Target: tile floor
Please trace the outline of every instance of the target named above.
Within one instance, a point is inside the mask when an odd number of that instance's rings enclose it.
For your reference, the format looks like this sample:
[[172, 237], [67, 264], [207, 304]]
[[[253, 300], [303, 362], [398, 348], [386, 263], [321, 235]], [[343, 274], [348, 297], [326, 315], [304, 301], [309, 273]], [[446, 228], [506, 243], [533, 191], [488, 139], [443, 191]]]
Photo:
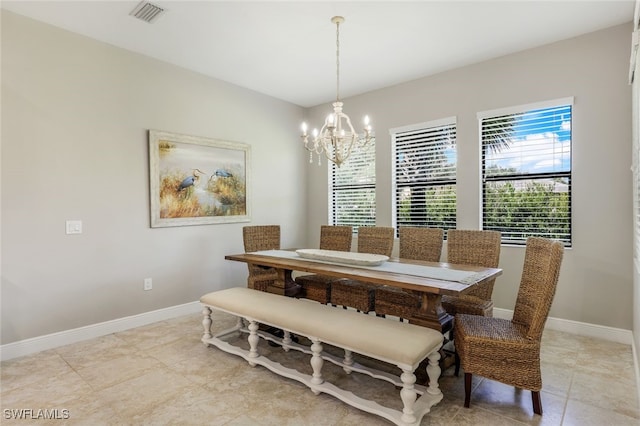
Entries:
[[[388, 425], [387, 420], [359, 411], [326, 394], [315, 396], [305, 385], [280, 377], [261, 367], [251, 368], [240, 358], [203, 345], [200, 341], [202, 330], [200, 315], [194, 314], [7, 361], [1, 363], [1, 424], [152, 425], [354, 425]], [[542, 352], [543, 386], [542, 397], [544, 413], [543, 417], [532, 414], [530, 393], [481, 378], [475, 378], [470, 410], [463, 408], [464, 378], [453, 376], [453, 368], [444, 371], [439, 383], [445, 397], [422, 421], [421, 425], [618, 425], [640, 425], [640, 414], [631, 347], [625, 345], [548, 330], [544, 334]], [[392, 385], [358, 374], [345, 377], [337, 367], [325, 362], [323, 373], [336, 377], [348, 386], [356, 386], [362, 394], [392, 406], [399, 402], [397, 390]], [[67, 420], [16, 420], [9, 417], [16, 409], [49, 410], [58, 409], [59, 416], [69, 415]], [[222, 330], [234, 324], [234, 319], [226, 314], [214, 313], [214, 330]], [[299, 368], [308, 368], [308, 356], [292, 351], [286, 361]], [[261, 341], [260, 348], [283, 360], [282, 351]]]

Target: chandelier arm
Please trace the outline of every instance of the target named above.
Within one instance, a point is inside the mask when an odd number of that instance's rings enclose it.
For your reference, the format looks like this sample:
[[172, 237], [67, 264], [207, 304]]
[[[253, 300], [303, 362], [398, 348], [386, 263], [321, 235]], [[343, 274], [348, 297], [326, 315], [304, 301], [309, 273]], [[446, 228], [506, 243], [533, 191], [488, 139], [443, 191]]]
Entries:
[[336, 155], [334, 159], [325, 149], [324, 153], [325, 157], [330, 161], [334, 163], [335, 163], [339, 168], [343, 161], [343, 160]]
[[316, 138], [311, 139], [311, 142], [309, 139], [307, 135], [306, 135], [304, 136], [303, 137], [303, 141], [305, 149], [311, 152], [315, 151], [316, 149], [317, 143]]
[[329, 152], [325, 149], [324, 153], [326, 158], [334, 163], [339, 167], [350, 155], [352, 150], [356, 144], [358, 138], [356, 134], [351, 133], [350, 135], [345, 135], [345, 137], [339, 139], [347, 140], [345, 139], [352, 139], [348, 145], [347, 151], [343, 153], [344, 149], [340, 150], [339, 151], [333, 143], [334, 151], [333, 153], [335, 158], [331, 157]]
[[325, 137], [325, 132], [327, 132], [327, 123], [325, 123], [320, 130], [320, 131], [318, 135], [315, 139], [316, 148], [315, 152], [319, 155], [324, 151], [326, 156], [327, 154], [327, 149], [325, 141], [324, 143]]
[[357, 133], [354, 128], [349, 117], [345, 114], [344, 113], [340, 113], [341, 117], [343, 117], [347, 123], [348, 126], [351, 133], [355, 135]]
[[303, 140], [304, 146], [306, 150], [312, 153], [314, 153], [314, 152], [319, 155], [323, 152], [324, 148], [320, 138], [318, 137], [313, 137], [310, 141], [308, 135], [304, 135]]

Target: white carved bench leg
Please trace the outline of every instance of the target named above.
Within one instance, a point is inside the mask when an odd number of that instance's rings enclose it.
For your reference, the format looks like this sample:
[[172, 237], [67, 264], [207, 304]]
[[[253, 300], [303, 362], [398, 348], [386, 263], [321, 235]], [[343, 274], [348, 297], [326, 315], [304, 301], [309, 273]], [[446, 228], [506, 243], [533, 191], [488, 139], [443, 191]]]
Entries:
[[[258, 323], [254, 320], [249, 319], [249, 325], [248, 327], [249, 331], [248, 342], [250, 346], [248, 357], [251, 358], [255, 358], [260, 357], [257, 350], [257, 346], [259, 341], [259, 337], [257, 333], [259, 327]], [[249, 360], [249, 366], [254, 367], [257, 365], [253, 362]]]
[[[316, 395], [325, 392], [359, 409], [381, 416], [396, 424], [415, 426], [434, 405], [441, 401], [442, 395], [438, 382], [441, 372], [439, 364], [442, 335], [434, 330], [426, 334], [423, 329], [410, 324], [395, 324], [378, 318], [355, 314], [352, 321], [357, 321], [358, 329], [354, 333], [374, 334], [380, 331], [379, 339], [360, 345], [343, 335], [335, 336], [335, 320], [343, 321], [351, 319], [350, 313], [317, 304], [300, 304], [297, 300], [239, 287], [205, 295], [201, 300], [204, 306], [203, 313], [204, 341], [224, 351], [238, 355], [247, 360], [250, 366], [261, 365], [274, 372], [306, 384]], [[403, 405], [402, 409], [384, 407], [374, 401], [359, 397], [346, 389], [324, 380], [322, 370], [325, 361], [335, 364], [348, 374], [352, 372], [365, 373], [371, 377], [388, 381], [401, 387], [399, 394]], [[299, 372], [259, 354], [259, 342], [262, 338], [279, 343], [285, 351], [297, 350], [311, 355], [310, 363], [313, 374]], [[400, 382], [397, 375], [359, 365], [353, 357], [357, 353], [397, 365], [401, 369]], [[236, 316], [236, 327], [212, 336], [212, 309], [218, 309]], [[423, 361], [425, 353], [429, 353], [426, 371], [429, 377], [429, 387], [417, 386], [414, 366]], [[229, 334], [237, 331], [248, 332], [248, 350], [242, 346], [234, 346], [225, 339]], [[258, 320], [284, 331], [283, 339], [274, 339], [260, 332]], [[343, 357], [324, 352], [322, 343], [326, 341], [337, 347], [342, 347]], [[400, 336], [398, 347], [390, 351], [385, 346], [386, 336]], [[261, 306], [267, 303], [279, 313], [271, 317], [270, 311], [259, 310], [254, 313], [254, 306]], [[294, 343], [296, 339], [293, 332], [311, 340], [311, 347]], [[300, 317], [307, 315], [310, 319], [301, 326]], [[386, 321], [384, 332], [379, 330], [379, 321]], [[397, 349], [403, 350], [404, 357], [395, 356]], [[313, 329], [311, 337], [304, 329]], [[292, 314], [283, 317], [280, 311]]]
[[412, 371], [407, 369], [403, 369], [403, 373], [401, 374], [401, 378], [403, 385], [400, 395], [403, 403], [403, 413], [401, 417], [402, 421], [409, 424], [413, 424], [417, 422], [414, 411], [414, 405], [417, 398], [417, 394], [414, 387], [416, 377]]
[[352, 355], [352, 351], [348, 350], [345, 350], [344, 358], [343, 363], [343, 370], [344, 370], [346, 374], [350, 374], [353, 370], [350, 368], [353, 364], [354, 363]]
[[290, 331], [284, 330], [284, 334], [282, 342], [282, 347], [285, 352], [287, 352], [290, 350], [290, 346], [292, 342], [291, 335]]
[[208, 307], [204, 306], [202, 313], [204, 317], [202, 323], [202, 324], [204, 328], [204, 332], [203, 339], [209, 339], [212, 337], [211, 330], [212, 321], [211, 316], [212, 310]]
[[441, 369], [439, 365], [439, 360], [441, 356], [439, 350], [434, 350], [428, 357], [429, 362], [426, 369], [429, 380], [429, 384], [427, 390], [428, 393], [432, 395], [440, 395], [441, 393], [438, 382], [439, 378], [441, 374]]
[[[323, 366], [324, 361], [321, 355], [322, 355], [323, 347], [320, 341], [316, 338], [312, 338], [312, 346], [311, 344], [312, 357], [310, 361], [313, 371], [311, 382], [312, 384], [316, 384], [318, 385], [324, 382], [321, 371]], [[320, 391], [313, 390], [314, 394], [318, 395]]]

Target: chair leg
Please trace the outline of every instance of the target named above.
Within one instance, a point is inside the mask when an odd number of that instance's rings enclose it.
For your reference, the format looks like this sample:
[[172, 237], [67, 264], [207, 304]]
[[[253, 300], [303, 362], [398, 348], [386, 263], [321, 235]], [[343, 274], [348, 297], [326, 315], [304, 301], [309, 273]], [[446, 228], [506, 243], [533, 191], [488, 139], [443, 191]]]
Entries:
[[456, 352], [454, 352], [455, 358], [455, 369], [454, 373], [457, 378], [459, 376], [460, 366], [460, 358], [458, 353]]
[[535, 414], [542, 415], [542, 407], [540, 393], [539, 391], [531, 391], [533, 406], [533, 410]]
[[470, 404], [470, 397], [472, 381], [472, 374], [470, 373], [466, 373], [465, 371], [465, 399], [464, 406], [465, 408], [469, 408]]

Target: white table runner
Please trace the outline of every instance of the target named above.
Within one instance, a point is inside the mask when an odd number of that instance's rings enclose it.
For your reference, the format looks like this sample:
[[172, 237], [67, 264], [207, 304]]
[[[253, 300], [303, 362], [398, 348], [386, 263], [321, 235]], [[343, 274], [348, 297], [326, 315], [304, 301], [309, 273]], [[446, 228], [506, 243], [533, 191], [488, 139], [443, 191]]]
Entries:
[[[466, 284], [472, 284], [481, 280], [492, 273], [490, 272], [479, 272], [455, 270], [439, 267], [435, 267], [395, 262], [386, 262], [378, 266], [367, 266], [348, 264], [348, 266], [361, 269], [368, 269], [372, 270], [403, 274], [446, 281], [451, 281]], [[289, 259], [303, 260], [312, 262], [328, 264], [338, 264], [340, 263], [311, 259], [304, 259], [293, 251], [281, 250], [268, 250], [255, 252], [253, 254]]]

